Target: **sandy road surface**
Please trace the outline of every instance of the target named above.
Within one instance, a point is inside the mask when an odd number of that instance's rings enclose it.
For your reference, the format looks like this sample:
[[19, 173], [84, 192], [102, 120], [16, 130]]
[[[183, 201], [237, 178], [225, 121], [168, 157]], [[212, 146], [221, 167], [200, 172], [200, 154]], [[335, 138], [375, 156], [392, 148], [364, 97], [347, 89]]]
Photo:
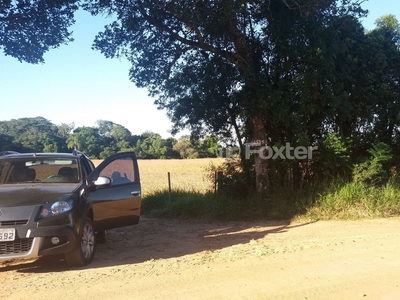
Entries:
[[368, 220], [362, 221], [279, 222], [217, 222], [170, 220], [142, 218], [139, 225], [110, 231], [107, 244], [99, 245], [94, 262], [86, 268], [70, 269], [62, 259], [41, 259], [30, 262], [0, 262], [0, 299], [195, 299], [400, 299], [400, 219]]

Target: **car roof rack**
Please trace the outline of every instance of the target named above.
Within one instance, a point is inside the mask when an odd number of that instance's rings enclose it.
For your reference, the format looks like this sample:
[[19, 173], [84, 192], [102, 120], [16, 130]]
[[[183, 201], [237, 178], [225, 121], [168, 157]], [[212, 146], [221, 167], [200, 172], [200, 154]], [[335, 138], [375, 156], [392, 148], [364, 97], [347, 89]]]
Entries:
[[72, 154], [74, 155], [83, 154], [83, 153], [75, 148], [74, 150], [73, 148]]
[[13, 154], [19, 154], [19, 152], [8, 150], [6, 151], [4, 151], [0, 152], [0, 156], [3, 156]]

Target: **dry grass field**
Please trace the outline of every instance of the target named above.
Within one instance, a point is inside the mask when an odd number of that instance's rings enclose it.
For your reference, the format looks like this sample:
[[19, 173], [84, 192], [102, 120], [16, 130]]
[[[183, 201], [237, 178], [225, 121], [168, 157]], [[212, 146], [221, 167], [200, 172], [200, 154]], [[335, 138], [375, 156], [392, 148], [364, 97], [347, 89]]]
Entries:
[[[168, 190], [168, 173], [170, 173], [171, 190], [176, 190], [193, 191], [203, 193], [214, 190], [213, 183], [207, 171], [212, 165], [216, 166], [222, 163], [224, 159], [216, 158], [205, 158], [203, 159], [184, 159], [180, 160], [176, 159], [161, 160], [163, 159], [149, 160], [138, 160], [143, 194], [145, 196], [154, 192], [164, 190]], [[97, 165], [102, 161], [98, 160], [94, 160], [95, 165]]]

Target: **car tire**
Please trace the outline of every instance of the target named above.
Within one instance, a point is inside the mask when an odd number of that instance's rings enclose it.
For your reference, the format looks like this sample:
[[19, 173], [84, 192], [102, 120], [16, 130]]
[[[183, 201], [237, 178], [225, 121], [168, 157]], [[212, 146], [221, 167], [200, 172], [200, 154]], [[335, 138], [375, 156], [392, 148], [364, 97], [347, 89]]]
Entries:
[[65, 254], [65, 258], [67, 263], [72, 266], [84, 266], [90, 264], [94, 258], [96, 246], [96, 237], [92, 221], [90, 218], [86, 218], [82, 226], [80, 236], [80, 242], [78, 247], [70, 252]]
[[96, 242], [101, 244], [105, 244], [107, 241], [107, 234], [106, 230], [101, 230], [96, 233]]

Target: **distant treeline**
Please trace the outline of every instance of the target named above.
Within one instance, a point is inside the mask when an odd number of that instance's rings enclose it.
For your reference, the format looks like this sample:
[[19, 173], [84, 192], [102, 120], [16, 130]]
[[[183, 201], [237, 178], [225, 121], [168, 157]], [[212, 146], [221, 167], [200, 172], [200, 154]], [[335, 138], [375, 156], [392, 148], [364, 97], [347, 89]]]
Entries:
[[183, 136], [178, 139], [171, 137], [164, 139], [159, 134], [151, 132], [145, 132], [140, 135], [132, 135], [130, 131], [122, 125], [116, 124], [110, 121], [100, 120], [96, 122], [97, 126], [91, 127], [75, 127], [74, 123], [56, 125], [42, 117], [37, 117], [33, 118], [26, 118], [14, 119], [7, 121], [0, 121], [0, 151], [11, 150], [21, 152], [70, 152], [75, 146], [90, 157], [94, 159], [103, 159], [112, 154], [123, 151], [135, 151], [139, 159], [155, 159], [192, 158], [215, 157], [218, 143], [217, 137], [213, 136], [209, 136], [203, 139], [194, 139], [193, 137]]

